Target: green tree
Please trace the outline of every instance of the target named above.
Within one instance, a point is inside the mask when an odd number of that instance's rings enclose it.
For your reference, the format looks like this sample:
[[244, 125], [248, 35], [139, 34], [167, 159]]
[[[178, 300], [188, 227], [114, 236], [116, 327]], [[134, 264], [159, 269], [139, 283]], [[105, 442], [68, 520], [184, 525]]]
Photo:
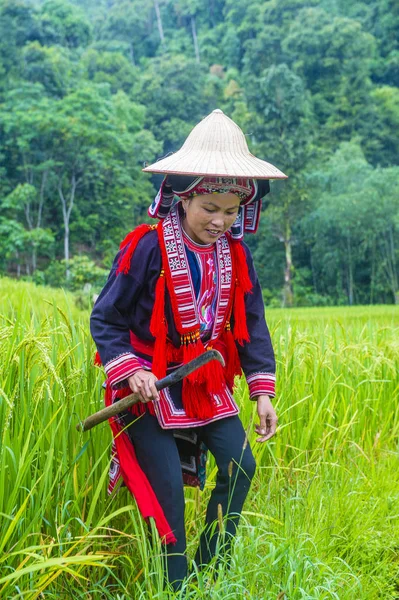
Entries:
[[2, 124], [3, 160], [7, 167], [8, 178], [3, 180], [2, 193], [3, 197], [0, 201], [1, 211], [8, 215], [8, 220], [16, 220], [19, 227], [6, 229], [10, 235], [10, 244], [18, 250], [17, 258], [21, 261], [23, 256], [29, 256], [29, 271], [34, 271], [37, 266], [37, 259], [42, 250], [47, 254], [54, 241], [54, 237], [50, 233], [46, 224], [49, 205], [49, 183], [51, 171], [54, 165], [51, 156], [51, 142], [48, 136], [47, 128], [48, 116], [51, 111], [52, 100], [46, 97], [40, 84], [24, 85], [6, 94], [4, 105], [0, 109], [0, 120]]
[[302, 173], [312, 153], [313, 118], [311, 101], [305, 89], [303, 81], [284, 64], [264, 70], [259, 78], [248, 75], [246, 79], [245, 93], [250, 111], [241, 115], [239, 109], [233, 115], [244, 127], [244, 131], [248, 132], [257, 155], [280, 167], [291, 178], [281, 186], [277, 184], [273, 186], [272, 200], [266, 214], [272, 225], [273, 234], [284, 245], [285, 253], [284, 286], [284, 306], [292, 306], [294, 302], [292, 282], [294, 271], [293, 255], [292, 248], [295, 241], [294, 231], [297, 223], [306, 209], [307, 196]]
[[361, 24], [355, 20], [339, 17], [332, 18], [327, 12], [319, 8], [307, 8], [300, 11], [291, 25], [282, 45], [295, 72], [303, 78], [307, 87], [312, 93], [316, 115], [320, 124], [320, 139], [325, 144], [330, 144], [331, 135], [337, 141], [349, 139], [357, 133], [367, 138], [370, 133], [369, 124], [372, 109], [370, 96], [371, 84], [370, 79], [371, 59], [375, 54], [375, 38], [363, 30]]
[[315, 279], [319, 280], [321, 291], [340, 297], [344, 293], [349, 304], [361, 301], [375, 302], [377, 291], [389, 290], [393, 300], [398, 303], [398, 247], [399, 203], [398, 168], [386, 169], [374, 169], [367, 161], [358, 143], [353, 141], [341, 145], [337, 151], [322, 168], [315, 170], [309, 178], [310, 192], [314, 208], [303, 221], [305, 234], [311, 242]]
[[97, 84], [104, 83], [109, 83], [112, 93], [116, 93], [119, 89], [128, 94], [138, 77], [137, 71], [127, 57], [119, 52], [100, 51], [90, 47], [82, 56], [81, 61], [81, 65], [83, 69], [83, 79], [91, 81]]
[[35, 41], [25, 45], [22, 52], [23, 62], [23, 75], [25, 80], [34, 83], [38, 83], [42, 85], [47, 95], [58, 97], [62, 97], [68, 90], [72, 82], [77, 85], [73, 78], [76, 74], [76, 69], [70, 60], [67, 51], [61, 47], [46, 47]]
[[[151, 188], [140, 168], [144, 161], [152, 160], [159, 148], [152, 134], [143, 128], [145, 113], [144, 107], [131, 102], [123, 92], [112, 95], [107, 85], [87, 86], [72, 92], [61, 99], [50, 99], [41, 93], [42, 87], [37, 84], [9, 93], [3, 110], [0, 114], [3, 125], [8, 171], [18, 183], [27, 183], [30, 187], [18, 187], [13, 196], [15, 214], [28, 214], [36, 227], [42, 227], [47, 206], [47, 222], [55, 217], [55, 229], [59, 223], [55, 199], [58, 198], [64, 235], [64, 256], [67, 261], [70, 257], [70, 228], [74, 210], [80, 221], [80, 238], [90, 220], [92, 227], [101, 228], [101, 222], [90, 214], [100, 214], [104, 207], [114, 203], [116, 190], [123, 196], [117, 201], [124, 202], [123, 197], [128, 198], [131, 207], [130, 188], [137, 186], [137, 202], [150, 201]], [[13, 208], [9, 198], [8, 209]], [[98, 210], [99, 200], [103, 207]]]
[[[108, 86], [98, 85], [80, 89], [68, 95], [55, 107], [55, 111], [48, 122], [54, 161], [55, 184], [62, 211], [64, 231], [64, 257], [68, 262], [70, 255], [70, 225], [72, 210], [77, 202], [81, 201], [84, 189], [90, 189], [95, 196], [99, 196], [112, 178], [124, 178], [131, 181], [133, 176], [140, 177], [138, 166], [143, 157], [132, 157], [135, 141], [135, 133], [139, 133], [143, 123], [144, 113], [143, 109], [132, 104], [121, 91], [115, 98], [111, 96]], [[152, 142], [151, 136], [147, 136], [147, 141]], [[147, 155], [152, 152], [148, 148]]]
[[211, 99], [204, 105], [202, 94], [207, 81], [207, 71], [206, 67], [182, 56], [163, 55], [151, 60], [146, 66], [146, 70], [135, 87], [134, 92], [143, 104], [152, 108], [147, 111], [146, 124], [158, 139], [163, 141], [165, 152], [174, 151], [179, 148], [193, 126], [214, 107]]
[[[38, 192], [34, 186], [29, 184], [19, 184], [1, 203], [2, 210], [9, 212], [15, 216], [23, 212], [25, 219], [25, 234], [20, 237], [26, 247], [30, 246], [30, 261], [26, 260], [27, 267], [27, 271], [35, 271], [37, 267], [37, 255], [44, 252], [47, 254], [51, 249], [54, 239], [53, 234], [47, 229], [42, 229], [43, 197], [38, 196]], [[27, 247], [25, 249], [27, 254]]]
[[371, 158], [374, 163], [385, 167], [391, 165], [399, 164], [399, 138], [398, 134], [399, 128], [399, 88], [388, 86], [382, 86], [372, 90], [371, 95], [375, 107], [372, 137], [368, 145], [372, 150]]
[[106, 17], [99, 31], [99, 36], [101, 40], [112, 41], [117, 41], [121, 43], [127, 57], [129, 58], [132, 65], [136, 65], [142, 57], [150, 52], [154, 53], [154, 48], [149, 45], [148, 40], [149, 26], [151, 22], [151, 16], [152, 6], [145, 0], [123, 0], [112, 5], [106, 13]]
[[40, 8], [39, 19], [42, 44], [48, 46], [55, 45], [59, 45], [71, 48], [75, 48], [88, 45], [92, 36], [90, 24], [83, 12], [77, 7], [64, 0], [47, 0]]
[[40, 39], [40, 30], [35, 7], [30, 4], [22, 2], [18, 0], [3, 0], [0, 4], [0, 89], [8, 89], [19, 76], [22, 65], [21, 51], [25, 43]]

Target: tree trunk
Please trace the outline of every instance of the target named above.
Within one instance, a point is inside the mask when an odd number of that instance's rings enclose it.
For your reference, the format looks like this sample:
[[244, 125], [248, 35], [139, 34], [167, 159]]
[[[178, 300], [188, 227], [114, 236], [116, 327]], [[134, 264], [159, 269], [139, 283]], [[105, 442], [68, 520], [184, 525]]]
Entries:
[[208, 6], [210, 21], [210, 26], [213, 27], [215, 26], [215, 20], [214, 13], [215, 11], [214, 0], [208, 0]]
[[30, 213], [30, 202], [29, 202], [25, 205], [24, 212], [25, 210], [25, 215], [28, 227], [30, 231], [33, 229], [33, 225]]
[[69, 201], [67, 201], [64, 195], [62, 187], [62, 175], [59, 179], [58, 184], [58, 188], [59, 196], [61, 201], [63, 218], [64, 226], [64, 256], [66, 263], [66, 275], [67, 281], [70, 277], [70, 272], [69, 268], [68, 263], [70, 257], [69, 248], [69, 235], [70, 231], [69, 229], [70, 217], [74, 202], [75, 197], [76, 189], [78, 182], [74, 173], [73, 172], [71, 179], [71, 187]]
[[131, 41], [130, 46], [130, 53], [131, 61], [134, 67], [135, 65], [136, 67], [135, 59], [133, 43]]
[[399, 279], [396, 265], [395, 244], [393, 233], [393, 226], [391, 226], [387, 232], [381, 245], [381, 253], [383, 258], [384, 270], [393, 295], [394, 303], [399, 305]]
[[370, 287], [370, 304], [373, 304], [374, 300], [374, 288], [375, 282], [376, 262], [375, 258], [376, 254], [375, 250], [376, 248], [376, 241], [374, 237], [373, 240], [371, 250], [371, 266]]
[[347, 255], [348, 265], [348, 301], [350, 306], [352, 306], [354, 302], [354, 291], [353, 272], [352, 257], [350, 236], [348, 234], [347, 239], [347, 249], [348, 257]]
[[33, 247], [32, 252], [32, 272], [35, 272], [37, 267], [37, 251], [36, 247]]
[[41, 227], [42, 214], [43, 210], [44, 200], [44, 193], [47, 181], [48, 172], [47, 170], [43, 172], [39, 197], [39, 204], [37, 218], [37, 228]]
[[195, 52], [196, 60], [197, 63], [200, 63], [200, 56], [198, 42], [196, 28], [195, 16], [191, 16], [191, 23], [193, 39]]
[[292, 249], [291, 228], [288, 220], [286, 224], [285, 238], [284, 240], [286, 264], [284, 274], [284, 280], [283, 303], [284, 307], [292, 307], [293, 305], [294, 298], [292, 286], [293, 266], [292, 259]]
[[390, 254], [391, 264], [392, 278], [392, 288], [394, 300], [394, 304], [399, 304], [399, 286], [398, 275], [396, 266], [395, 245], [393, 233], [393, 226], [391, 225], [389, 232]]
[[21, 272], [21, 266], [19, 260], [19, 253], [17, 250], [15, 253], [17, 261], [17, 277], [20, 278]]
[[316, 272], [314, 264], [314, 260], [312, 248], [310, 250], [310, 262], [312, 274], [313, 285], [315, 293], [318, 294], [318, 288], [317, 281]]
[[159, 5], [158, 0], [154, 0], [155, 9], [156, 13], [158, 28], [161, 41], [162, 45], [163, 44], [165, 40], [164, 35], [162, 21]]

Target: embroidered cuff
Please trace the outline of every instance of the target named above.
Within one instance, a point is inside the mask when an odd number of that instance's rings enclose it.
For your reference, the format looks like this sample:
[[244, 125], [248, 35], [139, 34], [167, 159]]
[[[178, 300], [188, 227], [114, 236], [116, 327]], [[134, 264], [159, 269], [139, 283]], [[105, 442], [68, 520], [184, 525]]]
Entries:
[[111, 387], [115, 388], [121, 382], [125, 380], [132, 375], [143, 368], [136, 356], [132, 353], [125, 353], [109, 361], [104, 367], [110, 383]]
[[254, 373], [247, 377], [247, 381], [250, 395], [250, 399], [255, 399], [257, 396], [265, 394], [269, 395], [271, 397], [275, 397], [275, 375], [271, 373], [266, 373], [258, 372]]

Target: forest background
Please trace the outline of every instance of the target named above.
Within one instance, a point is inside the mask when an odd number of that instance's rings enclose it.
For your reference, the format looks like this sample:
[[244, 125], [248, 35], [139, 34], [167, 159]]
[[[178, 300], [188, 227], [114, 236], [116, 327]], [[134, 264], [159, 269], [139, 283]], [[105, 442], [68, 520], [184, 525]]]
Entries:
[[271, 194], [266, 197], [258, 236], [248, 236], [267, 303], [275, 306], [371, 303], [399, 303], [399, 4], [394, 0], [126, 0], [95, 0], [31, 2], [24, 0], [0, 0], [0, 273], [45, 284], [90, 292], [101, 287], [122, 238], [140, 222], [147, 220], [146, 211], [161, 180], [141, 173], [142, 165], [179, 148], [195, 123], [218, 107], [240, 125], [254, 154], [276, 165], [290, 177], [285, 182], [273, 182]]

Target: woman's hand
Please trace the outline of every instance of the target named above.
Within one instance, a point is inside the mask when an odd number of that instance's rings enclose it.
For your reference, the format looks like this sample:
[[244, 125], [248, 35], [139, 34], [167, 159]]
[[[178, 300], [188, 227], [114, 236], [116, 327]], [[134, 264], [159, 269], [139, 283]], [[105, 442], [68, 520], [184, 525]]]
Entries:
[[260, 395], [257, 399], [257, 410], [260, 422], [260, 424], [255, 424], [255, 430], [261, 437], [257, 438], [257, 442], [263, 443], [272, 437], [276, 431], [278, 419], [270, 399], [268, 395]]
[[133, 393], [135, 393], [139, 395], [141, 401], [146, 403], [152, 400], [159, 400], [159, 394], [155, 386], [155, 382], [157, 381], [157, 377], [150, 371], [142, 369], [135, 373], [135, 374], [128, 378], [129, 386]]

